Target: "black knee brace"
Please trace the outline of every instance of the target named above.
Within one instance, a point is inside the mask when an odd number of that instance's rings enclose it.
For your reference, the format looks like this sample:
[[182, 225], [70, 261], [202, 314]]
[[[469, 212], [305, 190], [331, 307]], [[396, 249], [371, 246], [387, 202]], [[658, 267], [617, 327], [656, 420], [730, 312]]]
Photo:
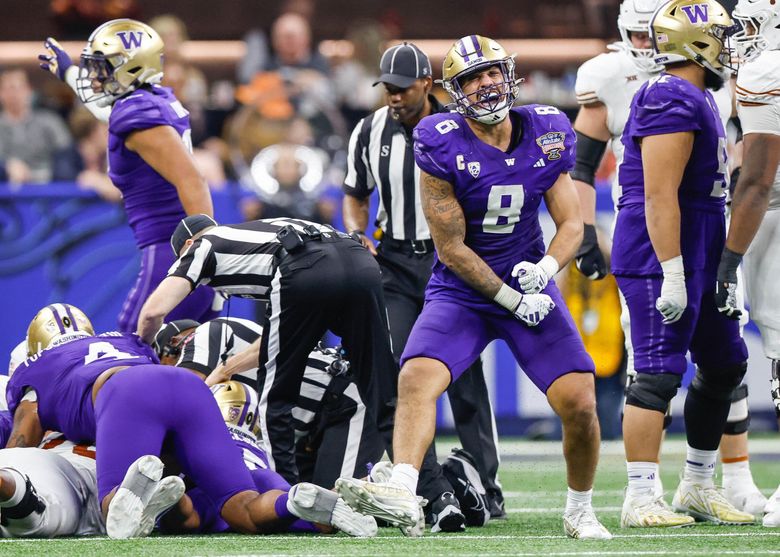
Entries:
[[[637, 375], [638, 374], [634, 373], [627, 374], [626, 383], [624, 391], [624, 406], [627, 402], [629, 389], [636, 380]], [[667, 409], [664, 416], [663, 429], [667, 431], [673, 420], [673, 416], [671, 404], [667, 404]], [[624, 415], [624, 408], [621, 412], [621, 422]]]
[[676, 393], [681, 384], [681, 375], [664, 373], [660, 374], [638, 373], [635, 381], [630, 384], [627, 390], [626, 404], [664, 413], [668, 411], [669, 403]]
[[730, 409], [727, 422], [724, 433], [728, 435], [738, 435], [747, 432], [750, 424], [750, 414], [748, 402], [748, 386], [742, 382], [733, 392]]
[[780, 360], [772, 360], [771, 394], [777, 417], [780, 418]]
[[689, 390], [695, 391], [708, 398], [721, 401], [728, 400], [732, 400], [732, 396], [734, 391], [740, 384], [747, 370], [747, 362], [739, 363], [715, 368], [715, 367], [705, 369], [697, 367], [695, 375], [691, 383]]
[[9, 520], [18, 520], [23, 519], [29, 516], [33, 513], [42, 513], [46, 508], [46, 504], [38, 495], [28, 476], [15, 469], [12, 470], [25, 479], [25, 491], [23, 497], [17, 504], [12, 507], [3, 507], [0, 513], [0, 524], [7, 526]]

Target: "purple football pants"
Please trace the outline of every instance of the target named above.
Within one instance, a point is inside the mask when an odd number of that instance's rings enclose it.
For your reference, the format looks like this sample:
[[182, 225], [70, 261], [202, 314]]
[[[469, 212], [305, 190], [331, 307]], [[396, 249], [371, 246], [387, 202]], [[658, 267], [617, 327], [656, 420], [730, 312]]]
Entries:
[[[219, 533], [229, 531], [230, 527], [219, 515], [217, 508], [211, 500], [201, 488], [196, 487], [187, 491], [200, 518], [200, 533]], [[280, 490], [288, 493], [292, 486], [278, 474], [271, 470], [258, 468], [250, 471], [252, 477], [255, 483], [256, 490], [261, 494], [271, 490]], [[300, 533], [316, 533], [320, 531], [311, 523], [298, 519], [291, 522], [287, 528], [281, 528], [280, 531]]]
[[715, 276], [713, 272], [689, 271], [686, 275], [687, 307], [679, 321], [664, 325], [662, 316], [655, 307], [656, 301], [660, 294], [663, 281], [662, 277], [616, 277], [619, 288], [625, 299], [629, 311], [631, 335], [634, 353], [634, 368], [641, 373], [670, 373], [683, 375], [687, 368], [686, 354], [690, 351], [693, 362], [704, 368], [717, 368], [747, 361], [747, 348], [740, 334], [738, 321], [729, 319], [718, 311], [714, 300]]
[[[141, 308], [148, 297], [166, 276], [175, 259], [169, 243], [164, 242], [150, 245], [142, 249], [141, 269], [135, 283], [126, 298], [118, 318], [119, 322], [119, 332], [135, 332]], [[187, 318], [203, 323], [217, 317], [220, 312], [212, 310], [215, 293], [212, 288], [205, 286], [199, 286], [170, 312], [166, 318], [169, 321]]]
[[544, 393], [560, 377], [572, 372], [595, 372], [594, 364], [585, 347], [557, 286], [551, 283], [543, 291], [555, 301], [556, 307], [538, 326], [529, 327], [514, 317], [508, 312], [499, 314], [480, 311], [453, 300], [443, 299], [433, 299], [426, 302], [420, 315], [414, 325], [401, 358], [402, 366], [407, 360], [417, 357], [425, 357], [440, 360], [449, 370], [453, 381], [457, 380], [492, 340], [501, 339], [505, 341], [523, 370], [535, 385]]
[[114, 488], [121, 483], [130, 465], [142, 455], [160, 455], [164, 441], [170, 441], [176, 458], [183, 471], [199, 486], [219, 512], [227, 500], [238, 493], [255, 489], [255, 483], [244, 463], [241, 451], [232, 440], [211, 392], [202, 380], [189, 371], [162, 365], [142, 365], [128, 368], [111, 377], [101, 389], [95, 402], [98, 492], [100, 502]]

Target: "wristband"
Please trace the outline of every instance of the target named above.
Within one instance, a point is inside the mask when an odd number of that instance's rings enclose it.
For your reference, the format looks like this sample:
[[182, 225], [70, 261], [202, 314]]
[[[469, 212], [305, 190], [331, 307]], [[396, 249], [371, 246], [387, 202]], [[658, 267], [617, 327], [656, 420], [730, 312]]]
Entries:
[[523, 295], [519, 292], [508, 285], [503, 283], [497, 294], [494, 296], [494, 301], [511, 312], [515, 311], [522, 301]]
[[545, 255], [539, 262], [537, 265], [540, 268], [544, 271], [546, 275], [548, 280], [552, 278], [559, 270], [559, 264], [555, 258], [549, 255]]
[[664, 276], [673, 276], [675, 275], [684, 276], [684, 269], [683, 260], [681, 255], [677, 256], [662, 262], [660, 262]]

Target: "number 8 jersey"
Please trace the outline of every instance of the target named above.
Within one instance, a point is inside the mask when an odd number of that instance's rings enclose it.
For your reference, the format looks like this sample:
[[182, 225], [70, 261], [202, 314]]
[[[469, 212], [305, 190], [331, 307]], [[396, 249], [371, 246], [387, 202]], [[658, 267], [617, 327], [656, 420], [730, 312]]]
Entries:
[[31, 357], [17, 367], [6, 388], [6, 396], [9, 411], [12, 415], [22, 400], [29, 392], [34, 391], [38, 404], [38, 414], [43, 430], [61, 431], [67, 439], [76, 443], [83, 442], [95, 443], [95, 416], [91, 397], [93, 384], [101, 373], [115, 366], [133, 366], [160, 363], [152, 349], [136, 335], [113, 333], [105, 334], [79, 339], [43, 351], [39, 354]]
[[[414, 130], [414, 148], [416, 164], [424, 171], [451, 184], [465, 217], [466, 225], [465, 244], [481, 257], [502, 280], [518, 290], [517, 280], [511, 276], [512, 266], [521, 261], [537, 262], [544, 256], [545, 246], [537, 212], [543, 195], [554, 184], [561, 174], [572, 170], [575, 160], [575, 136], [568, 118], [555, 107], [542, 105], [526, 105], [513, 108], [509, 114], [513, 126], [512, 141], [508, 151], [504, 152], [480, 140], [469, 127], [465, 117], [457, 113], [439, 113], [424, 118]], [[496, 313], [507, 313], [504, 309], [475, 291], [437, 259], [434, 263], [433, 273], [426, 291], [426, 299], [454, 298], [466, 305]]]

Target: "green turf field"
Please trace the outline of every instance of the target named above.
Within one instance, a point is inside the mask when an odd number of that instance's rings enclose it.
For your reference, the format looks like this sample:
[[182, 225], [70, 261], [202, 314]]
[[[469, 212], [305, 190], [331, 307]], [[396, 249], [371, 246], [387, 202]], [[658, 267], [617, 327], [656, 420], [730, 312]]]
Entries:
[[[620, 445], [605, 444], [594, 496], [594, 505], [599, 516], [616, 538], [607, 542], [585, 542], [568, 539], [562, 533], [561, 514], [565, 499], [564, 469], [558, 443], [502, 442], [503, 456], [501, 476], [507, 498], [508, 520], [490, 522], [486, 527], [469, 529], [467, 533], [427, 535], [419, 539], [406, 539], [395, 529], [380, 529], [379, 538], [364, 540], [349, 538], [342, 534], [334, 536], [265, 536], [155, 537], [143, 540], [112, 541], [104, 538], [47, 540], [0, 540], [0, 556], [30, 555], [87, 556], [147, 555], [156, 557], [205, 555], [245, 555], [260, 554], [322, 556], [381, 555], [423, 555], [427, 557], [458, 555], [552, 556], [651, 555], [780, 555], [780, 529], [767, 529], [760, 527], [725, 527], [701, 525], [682, 530], [622, 530], [617, 527], [625, 478], [625, 469]], [[752, 469], [758, 486], [768, 495], [774, 491], [780, 481], [780, 441], [775, 437], [753, 443]], [[683, 443], [676, 441], [666, 443], [662, 473], [669, 502], [683, 461]], [[443, 443], [439, 454], [445, 454], [450, 445]]]

